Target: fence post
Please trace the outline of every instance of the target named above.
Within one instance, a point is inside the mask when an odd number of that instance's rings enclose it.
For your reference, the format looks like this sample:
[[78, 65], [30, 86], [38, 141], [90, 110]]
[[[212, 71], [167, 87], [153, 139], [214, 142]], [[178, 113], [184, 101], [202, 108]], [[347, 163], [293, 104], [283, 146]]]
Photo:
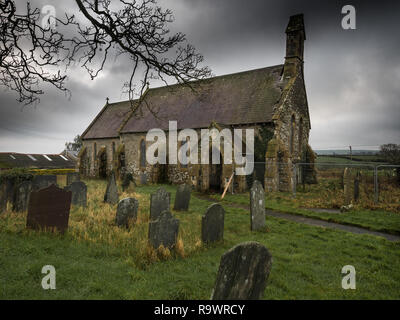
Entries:
[[296, 198], [296, 192], [297, 176], [297, 165], [295, 164], [293, 164], [293, 187], [292, 185], [293, 198]]

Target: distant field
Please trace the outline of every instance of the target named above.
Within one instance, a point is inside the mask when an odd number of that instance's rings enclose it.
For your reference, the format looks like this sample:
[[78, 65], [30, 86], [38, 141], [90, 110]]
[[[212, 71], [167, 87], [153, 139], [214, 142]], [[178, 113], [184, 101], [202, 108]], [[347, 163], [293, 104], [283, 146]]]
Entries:
[[350, 158], [346, 156], [328, 156], [320, 155], [316, 158], [317, 163], [323, 163], [327, 162], [332, 163], [347, 163], [358, 164], [361, 162], [372, 163], [376, 165], [377, 164], [384, 163], [380, 157], [376, 155], [357, 155], [352, 157], [352, 161]]

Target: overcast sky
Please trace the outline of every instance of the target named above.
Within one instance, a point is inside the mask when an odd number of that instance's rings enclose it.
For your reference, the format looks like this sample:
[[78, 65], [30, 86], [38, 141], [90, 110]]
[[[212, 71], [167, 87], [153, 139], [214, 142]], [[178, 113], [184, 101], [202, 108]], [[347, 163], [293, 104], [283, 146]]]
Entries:
[[[290, 15], [304, 13], [307, 39], [305, 43], [305, 77], [311, 121], [310, 144], [315, 149], [345, 148], [350, 145], [357, 149], [368, 149], [386, 143], [400, 143], [400, 38], [398, 34], [400, 27], [400, 1], [328, 1], [304, 0], [300, 1], [238, 0], [159, 0], [159, 5], [173, 9], [175, 20], [170, 29], [185, 33], [188, 39], [205, 58], [205, 62], [216, 76], [280, 64], [284, 62], [286, 36], [284, 32]], [[37, 106], [24, 107], [16, 101], [16, 93], [0, 90], [0, 152], [57, 153], [62, 151], [66, 141], [72, 141], [75, 135], [83, 132], [104, 105], [107, 97], [113, 102], [127, 99], [122, 93], [123, 83], [128, 80], [130, 72], [129, 61], [122, 59], [112, 59], [98, 78], [92, 81], [83, 69], [77, 66], [70, 70], [66, 85], [73, 95], [69, 98], [50, 86]], [[356, 30], [343, 30], [341, 26], [342, 17], [341, 8], [347, 4], [352, 4], [356, 9]], [[55, 6], [59, 17], [66, 11], [76, 13], [76, 6], [73, 1], [31, 1], [32, 6], [40, 7], [47, 4]]]

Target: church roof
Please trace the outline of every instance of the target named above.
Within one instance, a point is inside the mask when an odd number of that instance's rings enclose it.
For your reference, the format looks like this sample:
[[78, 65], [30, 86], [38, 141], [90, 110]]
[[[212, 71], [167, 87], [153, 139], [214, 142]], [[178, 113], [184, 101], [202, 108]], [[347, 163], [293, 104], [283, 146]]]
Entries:
[[119, 128], [121, 133], [146, 132], [151, 129], [158, 128], [166, 130], [170, 121], [177, 121], [178, 129], [191, 128], [206, 128], [213, 122], [228, 125], [250, 124], [271, 122], [275, 105], [279, 102], [285, 82], [281, 77], [283, 69], [283, 65], [269, 67], [232, 74], [191, 82], [190, 87], [185, 85], [175, 85], [149, 89], [134, 113], [129, 112], [131, 104], [127, 101], [110, 104], [106, 106], [83, 135], [83, 139], [117, 137]]

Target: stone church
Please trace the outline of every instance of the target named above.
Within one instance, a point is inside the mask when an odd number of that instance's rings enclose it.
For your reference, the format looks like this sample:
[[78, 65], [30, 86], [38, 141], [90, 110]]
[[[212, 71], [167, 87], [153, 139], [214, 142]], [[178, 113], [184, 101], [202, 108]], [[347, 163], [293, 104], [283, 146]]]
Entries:
[[[311, 127], [303, 71], [305, 32], [303, 14], [291, 16], [286, 31], [286, 53], [284, 64], [190, 82], [192, 88], [180, 84], [148, 89], [141, 98], [133, 102], [127, 101], [106, 104], [82, 135], [83, 146], [79, 155], [79, 171], [84, 175], [104, 178], [114, 169], [118, 176], [129, 171], [137, 184], [156, 183], [190, 183], [199, 191], [222, 191], [232, 175], [230, 186], [236, 192], [242, 192], [248, 189], [254, 179], [261, 181], [267, 191], [290, 191], [294, 181], [293, 163], [312, 161], [313, 153], [308, 143], [309, 133]], [[207, 128], [225, 129], [250, 128], [255, 129], [255, 170], [251, 176], [233, 175], [235, 164], [163, 164], [149, 165], [146, 160], [146, 133], [153, 128], [159, 128], [167, 131], [170, 120], [177, 121], [178, 129], [191, 128], [197, 131]]]

